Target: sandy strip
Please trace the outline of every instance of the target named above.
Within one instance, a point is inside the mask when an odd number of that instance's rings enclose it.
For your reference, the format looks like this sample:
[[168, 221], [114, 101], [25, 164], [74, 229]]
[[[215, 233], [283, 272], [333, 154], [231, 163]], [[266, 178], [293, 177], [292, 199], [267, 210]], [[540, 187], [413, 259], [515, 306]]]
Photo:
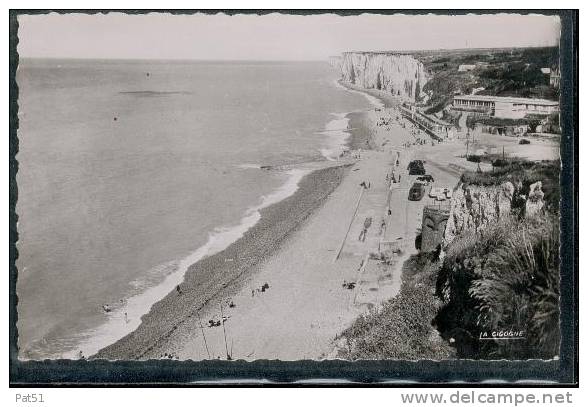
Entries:
[[[162, 358], [167, 357], [196, 360], [214, 358], [240, 360], [273, 359], [288, 360], [331, 358], [334, 347], [333, 339], [362, 313], [397, 294], [400, 284], [400, 267], [383, 267], [376, 261], [368, 261], [370, 253], [377, 251], [380, 223], [386, 211], [387, 186], [385, 180], [391, 164], [395, 160], [397, 147], [413, 138], [408, 131], [398, 126], [388, 149], [378, 147], [383, 143], [370, 112], [350, 114], [350, 127], [354, 129], [350, 144], [357, 154], [362, 145], [361, 158], [352, 166], [340, 184], [327, 198], [274, 253], [264, 258], [238, 283], [239, 289], [225, 291], [216, 298], [217, 303], [200, 312], [200, 321], [195, 320], [183, 326], [143, 357]], [[373, 223], [364, 242], [357, 240], [366, 217], [373, 217]], [[416, 205], [407, 231], [413, 238], [420, 220], [416, 216], [419, 211]], [[359, 184], [363, 181], [370, 181], [371, 187], [363, 192]], [[355, 289], [350, 290], [343, 287], [344, 282], [356, 282]], [[395, 200], [406, 202], [406, 193], [395, 195]], [[402, 161], [404, 165], [411, 156], [406, 154]], [[210, 326], [210, 322], [221, 322], [220, 326]], [[334, 260], [341, 248], [341, 256]]]
[[[327, 357], [333, 353], [333, 339], [359, 315], [397, 294], [400, 284], [400, 264], [387, 268], [369, 259], [370, 253], [377, 251], [380, 223], [384, 220], [399, 230], [407, 242], [413, 241], [420, 223], [420, 214], [424, 202], [407, 204], [406, 194], [412, 180], [406, 175], [390, 203], [396, 212], [385, 220], [387, 189], [385, 178], [396, 158], [396, 152], [401, 152], [401, 164], [396, 171], [401, 172], [419, 148], [405, 149], [401, 146], [415, 138], [408, 129], [395, 122], [386, 127], [374, 124], [381, 117], [398, 117], [394, 107], [349, 114], [349, 127], [354, 129], [348, 142], [353, 157], [361, 149], [360, 159], [350, 167], [340, 166], [356, 160], [323, 163], [329, 168], [321, 168], [321, 163], [306, 164], [305, 169], [314, 170], [300, 182], [298, 191], [290, 197], [263, 210], [261, 220], [240, 239], [222, 252], [202, 260], [190, 267], [181, 286], [182, 293], [173, 292], [154, 305], [137, 330], [99, 352], [96, 357], [112, 359], [133, 359], [170, 358], [201, 360], [210, 358], [255, 360], [262, 359], [300, 360]], [[373, 217], [373, 226], [369, 230], [365, 242], [359, 242], [358, 236], [367, 217]], [[369, 181], [372, 186], [358, 201], [361, 181]], [[350, 290], [343, 288], [343, 282], [356, 282], [356, 289]], [[456, 175], [446, 177], [447, 182], [456, 181]], [[335, 256], [341, 248], [341, 255], [335, 262]], [[209, 321], [222, 323], [211, 327]]]
[[144, 315], [139, 328], [115, 343], [101, 350], [95, 357], [111, 359], [130, 359], [149, 358], [161, 348], [167, 347], [167, 341], [178, 330], [187, 328], [191, 331], [198, 328], [197, 314], [212, 306], [215, 310], [219, 299], [239, 290], [242, 282], [257, 264], [277, 249], [287, 236], [297, 228], [326, 198], [339, 184], [346, 168], [339, 166], [315, 171], [304, 177], [294, 195], [261, 211], [261, 219], [254, 227], [247, 231], [243, 237], [223, 251], [200, 261], [190, 267], [181, 286], [182, 294], [178, 294], [175, 290], [153, 306], [148, 314]]

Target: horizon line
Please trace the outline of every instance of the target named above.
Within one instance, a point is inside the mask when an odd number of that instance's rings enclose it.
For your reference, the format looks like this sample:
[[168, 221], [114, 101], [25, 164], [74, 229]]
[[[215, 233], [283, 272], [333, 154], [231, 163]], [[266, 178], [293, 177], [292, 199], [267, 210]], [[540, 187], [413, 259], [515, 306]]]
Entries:
[[195, 62], [327, 62], [328, 56], [324, 59], [281, 59], [283, 60], [275, 59], [208, 59], [186, 58], [162, 58], [140, 57], [100, 57], [98, 56], [92, 57], [52, 56], [19, 56], [19, 60], [30, 59], [61, 60], [85, 60], [106, 61], [110, 60], [115, 61], [172, 61]]
[[559, 47], [559, 43], [555, 45], [540, 45], [518, 46], [490, 47], [451, 48], [423, 49], [401, 50], [357, 50], [343, 51], [338, 54], [332, 54], [320, 59], [258, 59], [202, 58], [177, 57], [165, 58], [139, 57], [110, 57], [90, 56], [92, 57], [82, 56], [78, 57], [74, 56], [23, 56], [19, 55], [19, 59], [60, 59], [83, 60], [103, 60], [140, 61], [184, 61], [207, 62], [243, 62], [247, 61], [252, 62], [322, 62], [327, 60], [332, 57], [341, 56], [347, 53], [393, 53], [404, 54], [428, 52], [468, 51], [498, 50], [515, 49], [544, 48], [554, 48]]

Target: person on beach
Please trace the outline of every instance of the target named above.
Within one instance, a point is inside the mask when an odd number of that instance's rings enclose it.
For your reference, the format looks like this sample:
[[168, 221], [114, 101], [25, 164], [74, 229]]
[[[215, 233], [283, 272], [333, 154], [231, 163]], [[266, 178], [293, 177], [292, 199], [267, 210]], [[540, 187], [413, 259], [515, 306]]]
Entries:
[[177, 285], [176, 288], [177, 293], [180, 295], [182, 294], [182, 291], [180, 285]]
[[361, 260], [358, 266], [357, 271], [360, 271], [364, 264], [364, 259], [361, 259]]

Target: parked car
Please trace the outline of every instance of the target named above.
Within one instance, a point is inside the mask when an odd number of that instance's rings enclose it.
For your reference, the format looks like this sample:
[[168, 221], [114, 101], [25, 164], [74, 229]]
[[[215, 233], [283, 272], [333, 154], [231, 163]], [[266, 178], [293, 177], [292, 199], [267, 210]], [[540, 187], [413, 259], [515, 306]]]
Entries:
[[432, 175], [427, 174], [425, 175], [424, 175], [417, 177], [417, 181], [419, 181], [427, 185], [433, 182], [434, 182], [434, 177], [433, 179]]
[[412, 201], [420, 201], [423, 197], [425, 194], [425, 185], [419, 182], [415, 182], [409, 190], [408, 199]]
[[409, 175], [425, 175], [426, 173], [423, 161], [419, 160], [414, 160], [409, 163], [409, 164], [407, 168], [409, 172]]

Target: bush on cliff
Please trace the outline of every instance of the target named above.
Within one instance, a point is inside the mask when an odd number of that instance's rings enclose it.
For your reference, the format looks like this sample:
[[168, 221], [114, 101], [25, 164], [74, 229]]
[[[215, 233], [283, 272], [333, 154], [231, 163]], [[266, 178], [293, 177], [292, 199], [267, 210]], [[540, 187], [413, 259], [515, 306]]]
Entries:
[[[558, 355], [559, 345], [559, 226], [557, 216], [547, 213], [543, 216], [524, 220], [507, 219], [481, 233], [469, 232], [452, 242], [440, 268], [437, 283], [437, 295], [446, 302], [435, 319], [435, 323], [445, 338], [454, 341], [459, 357], [504, 359], [551, 358]], [[480, 335], [501, 331], [524, 331], [524, 340], [480, 340]]]
[[[560, 171], [560, 160], [535, 162], [520, 159], [506, 158], [503, 165], [495, 167], [493, 171], [481, 172], [466, 172], [462, 175], [461, 180], [462, 184], [482, 186], [496, 186], [506, 182], [512, 182], [516, 189], [516, 195], [527, 195], [531, 184], [541, 180], [546, 207], [550, 212], [555, 213], [559, 211], [560, 191], [559, 177]], [[488, 159], [493, 160], [497, 155], [487, 155]]]

